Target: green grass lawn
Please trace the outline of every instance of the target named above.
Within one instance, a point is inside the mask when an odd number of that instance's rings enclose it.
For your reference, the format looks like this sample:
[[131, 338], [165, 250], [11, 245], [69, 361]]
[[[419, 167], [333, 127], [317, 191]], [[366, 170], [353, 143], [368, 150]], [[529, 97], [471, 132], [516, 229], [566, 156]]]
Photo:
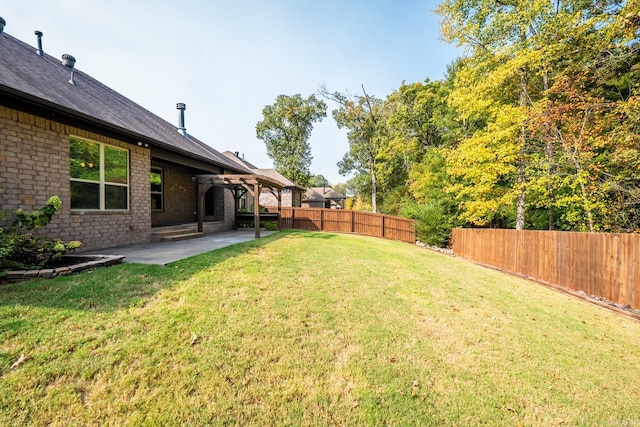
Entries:
[[[234, 246], [161, 267], [125, 264], [72, 276], [0, 286], [0, 425], [320, 425], [524, 425], [598, 425], [609, 426], [640, 425], [640, 390], [637, 370], [640, 365], [640, 323], [588, 303], [523, 280], [407, 244], [357, 236], [284, 231], [260, 240]], [[15, 369], [10, 367], [23, 353], [26, 360]]]

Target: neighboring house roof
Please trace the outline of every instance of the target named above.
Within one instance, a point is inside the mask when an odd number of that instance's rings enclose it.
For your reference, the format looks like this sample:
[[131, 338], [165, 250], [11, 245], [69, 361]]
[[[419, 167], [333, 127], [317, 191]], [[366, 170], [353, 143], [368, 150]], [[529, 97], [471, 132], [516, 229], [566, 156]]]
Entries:
[[312, 187], [307, 190], [304, 201], [309, 202], [331, 200], [345, 200], [346, 196], [339, 193], [330, 187], [327, 186], [323, 187]]
[[254, 169], [258, 168], [257, 167], [246, 160], [244, 158], [244, 154], [242, 158], [240, 158], [238, 152], [233, 153], [233, 152], [227, 150], [223, 152], [223, 156], [224, 155], [229, 159], [235, 163], [240, 165], [245, 168], [250, 170]]
[[0, 92], [3, 98], [16, 100], [33, 107], [42, 108], [85, 123], [126, 135], [134, 139], [146, 142], [202, 160], [208, 163], [235, 171], [247, 172], [214, 149], [190, 135], [186, 137], [177, 131], [177, 127], [164, 120], [79, 70], [74, 68], [75, 85], [70, 84], [71, 70], [58, 59], [48, 54], [38, 55], [35, 48], [3, 32], [0, 36]]
[[301, 186], [288, 179], [279, 173], [274, 169], [253, 169], [253, 172], [259, 175], [263, 175], [279, 181], [283, 183], [285, 188], [290, 188], [294, 189], [294, 188], [302, 191], [306, 190], [306, 187]]
[[233, 161], [243, 166], [248, 168], [256, 174], [265, 176], [281, 182], [283, 183], [285, 188], [293, 188], [298, 189], [302, 191], [306, 190], [306, 187], [301, 186], [288, 179], [279, 173], [274, 169], [269, 169], [257, 168], [252, 164], [247, 161], [243, 158], [240, 158], [237, 154], [230, 151], [225, 151], [223, 154]]

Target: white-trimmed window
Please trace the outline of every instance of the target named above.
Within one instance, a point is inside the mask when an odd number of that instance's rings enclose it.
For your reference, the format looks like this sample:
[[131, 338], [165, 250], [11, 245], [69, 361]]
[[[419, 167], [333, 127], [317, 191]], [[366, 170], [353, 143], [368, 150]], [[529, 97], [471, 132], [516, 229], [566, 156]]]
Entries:
[[158, 211], [163, 210], [163, 169], [156, 167], [151, 167], [150, 180], [151, 204], [151, 210]]
[[70, 139], [70, 162], [71, 210], [128, 210], [129, 190], [129, 154], [127, 150], [73, 136]]

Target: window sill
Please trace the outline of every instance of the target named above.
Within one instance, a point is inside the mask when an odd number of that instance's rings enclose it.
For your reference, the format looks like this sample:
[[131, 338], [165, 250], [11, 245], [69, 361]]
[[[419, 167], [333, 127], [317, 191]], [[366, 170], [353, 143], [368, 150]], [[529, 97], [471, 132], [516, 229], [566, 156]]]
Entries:
[[70, 211], [71, 215], [104, 215], [123, 214], [127, 214], [132, 212], [129, 210], [72, 210]]

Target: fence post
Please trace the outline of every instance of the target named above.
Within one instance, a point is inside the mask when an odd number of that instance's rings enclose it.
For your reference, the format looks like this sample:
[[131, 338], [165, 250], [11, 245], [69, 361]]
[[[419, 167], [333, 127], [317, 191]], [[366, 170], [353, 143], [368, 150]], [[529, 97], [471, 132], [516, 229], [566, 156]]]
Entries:
[[351, 210], [351, 232], [353, 233], [355, 230], [355, 225], [354, 227], [355, 219], [355, 211]]
[[[405, 241], [411, 243], [415, 243], [415, 226], [412, 220], [380, 214], [375, 214], [366, 212], [362, 213], [351, 210], [350, 212], [344, 212], [344, 216], [338, 215], [334, 212], [335, 218], [330, 216], [327, 221], [324, 214], [325, 212], [332, 214], [331, 210], [320, 208], [292, 208], [282, 208], [283, 212], [280, 219], [283, 225], [288, 224], [288, 229], [313, 230], [326, 231], [326, 221], [338, 223], [337, 231], [348, 232], [377, 237], [381, 237]], [[408, 240], [405, 235], [408, 227], [413, 234]], [[350, 214], [350, 229], [344, 227], [344, 223], [348, 223], [349, 219], [344, 219]], [[378, 224], [379, 229], [376, 230], [376, 217], [380, 217], [381, 223]], [[302, 212], [300, 217], [296, 217], [296, 211]], [[387, 226], [387, 220], [394, 221]], [[315, 214], [320, 211], [319, 217]], [[358, 218], [355, 217], [358, 212]], [[402, 233], [397, 231], [401, 229]]]
[[296, 229], [295, 224], [295, 208], [293, 207], [291, 208], [291, 212], [290, 225], [291, 229]]

